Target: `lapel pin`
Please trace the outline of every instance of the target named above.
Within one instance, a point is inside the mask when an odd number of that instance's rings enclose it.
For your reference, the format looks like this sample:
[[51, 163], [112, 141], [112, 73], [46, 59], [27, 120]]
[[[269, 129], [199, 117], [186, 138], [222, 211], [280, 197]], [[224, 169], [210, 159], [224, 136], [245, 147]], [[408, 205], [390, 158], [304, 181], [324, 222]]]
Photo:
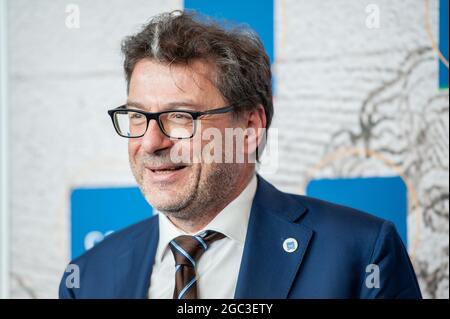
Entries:
[[287, 238], [283, 243], [283, 247], [286, 252], [291, 253], [296, 251], [298, 247], [298, 243], [296, 239], [294, 238]]

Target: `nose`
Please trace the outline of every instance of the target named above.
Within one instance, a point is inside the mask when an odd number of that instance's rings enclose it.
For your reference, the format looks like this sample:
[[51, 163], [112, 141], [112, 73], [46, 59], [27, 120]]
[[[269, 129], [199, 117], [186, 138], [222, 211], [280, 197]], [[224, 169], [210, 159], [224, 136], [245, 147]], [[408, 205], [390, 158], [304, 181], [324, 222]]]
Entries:
[[156, 120], [150, 120], [147, 130], [145, 134], [142, 138], [141, 146], [146, 153], [152, 154], [160, 150], [168, 149], [174, 144], [161, 130]]

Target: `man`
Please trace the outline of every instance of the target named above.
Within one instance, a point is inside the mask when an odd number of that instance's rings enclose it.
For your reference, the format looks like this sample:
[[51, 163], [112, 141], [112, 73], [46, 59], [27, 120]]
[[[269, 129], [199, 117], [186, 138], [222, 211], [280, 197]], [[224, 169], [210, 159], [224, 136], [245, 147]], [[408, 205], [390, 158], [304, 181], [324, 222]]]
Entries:
[[[392, 223], [355, 210], [306, 197], [283, 193], [255, 173], [255, 163], [251, 160], [264, 146], [262, 131], [269, 128], [273, 113], [270, 62], [258, 37], [250, 32], [237, 29], [227, 30], [194, 15], [179, 11], [155, 17], [137, 34], [126, 39], [122, 47], [125, 58], [124, 66], [128, 85], [128, 100], [125, 105], [109, 111], [117, 133], [129, 140], [129, 158], [132, 171], [146, 199], [158, 213], [153, 217], [109, 236], [105, 240], [71, 263], [79, 269], [79, 285], [71, 285], [70, 271], [64, 274], [60, 287], [60, 298], [405, 298], [420, 298], [421, 294], [407, 253]], [[231, 128], [242, 134], [233, 135], [234, 146], [225, 148], [226, 131]], [[233, 161], [223, 160], [231, 154]]]

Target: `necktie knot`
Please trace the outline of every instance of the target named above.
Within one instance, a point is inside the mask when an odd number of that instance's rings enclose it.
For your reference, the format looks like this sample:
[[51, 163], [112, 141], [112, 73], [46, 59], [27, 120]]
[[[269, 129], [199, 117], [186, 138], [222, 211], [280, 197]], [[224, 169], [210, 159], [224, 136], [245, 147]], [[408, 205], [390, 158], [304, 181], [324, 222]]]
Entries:
[[170, 242], [170, 248], [174, 256], [176, 265], [185, 265], [195, 267], [196, 263], [203, 254], [208, 248], [211, 243], [226, 236], [222, 234], [217, 232], [211, 231], [207, 231], [201, 234], [193, 236], [189, 235], [182, 235], [177, 237]]
[[169, 245], [175, 259], [176, 268], [175, 273], [175, 288], [173, 297], [176, 299], [196, 299], [197, 297], [196, 276], [195, 267], [202, 254], [208, 249], [211, 243], [225, 237], [223, 234], [209, 230], [195, 236], [185, 235], [179, 236], [172, 240]]

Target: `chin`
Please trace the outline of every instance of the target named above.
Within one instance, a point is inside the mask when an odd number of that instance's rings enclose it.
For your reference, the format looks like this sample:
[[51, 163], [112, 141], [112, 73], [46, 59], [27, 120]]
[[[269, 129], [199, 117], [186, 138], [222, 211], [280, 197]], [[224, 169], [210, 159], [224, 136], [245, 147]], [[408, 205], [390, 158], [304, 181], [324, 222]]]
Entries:
[[150, 205], [154, 208], [161, 211], [170, 211], [177, 210], [181, 209], [186, 206], [186, 202], [188, 202], [190, 196], [186, 196], [189, 192], [181, 190], [179, 187], [173, 187], [173, 185], [166, 187], [159, 187], [155, 185], [151, 185], [151, 191], [146, 191], [145, 196]]

